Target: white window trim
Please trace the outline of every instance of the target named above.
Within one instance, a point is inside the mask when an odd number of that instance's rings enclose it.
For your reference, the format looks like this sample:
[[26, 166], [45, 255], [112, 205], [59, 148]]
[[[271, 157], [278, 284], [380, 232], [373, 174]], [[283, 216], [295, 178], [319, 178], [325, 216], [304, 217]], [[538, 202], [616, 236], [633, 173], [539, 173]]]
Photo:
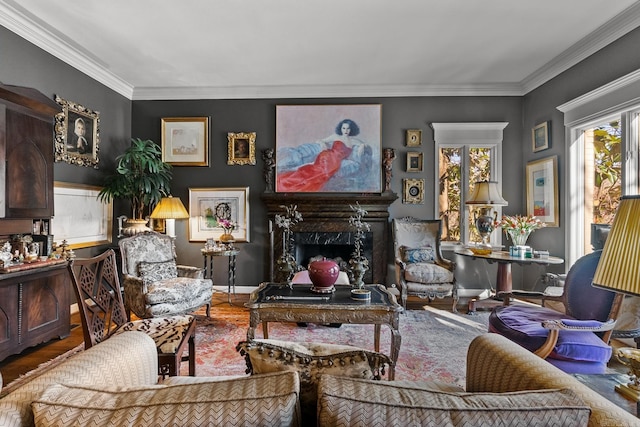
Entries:
[[590, 124], [603, 121], [615, 114], [619, 115], [623, 121], [622, 153], [624, 153], [622, 175], [624, 184], [622, 188], [623, 196], [637, 190], [637, 172], [638, 120], [633, 118], [640, 108], [640, 69], [633, 72], [557, 107], [564, 115], [567, 167], [565, 171], [565, 178], [567, 183], [565, 199], [566, 212], [565, 243], [565, 265], [569, 268], [582, 255], [584, 222], [584, 202], [582, 189], [584, 186], [582, 149], [584, 144], [582, 133]]
[[[491, 148], [492, 152], [491, 159], [491, 179], [498, 182], [498, 188], [502, 193], [502, 151], [503, 131], [509, 122], [476, 122], [472, 123], [430, 123], [434, 133], [435, 148], [434, 155], [435, 160], [434, 181], [435, 192], [434, 209], [434, 217], [439, 218], [439, 152], [440, 148], [480, 147]], [[462, 223], [461, 236], [462, 243], [467, 242], [469, 237], [468, 222], [468, 209], [462, 209], [464, 216]], [[500, 245], [501, 239], [499, 234], [494, 231], [491, 235], [490, 243]], [[447, 242], [442, 242], [443, 250], [454, 249], [459, 243]], [[466, 200], [468, 196], [468, 190], [467, 186], [462, 186], [461, 200]], [[502, 207], [495, 206], [499, 218], [502, 214]], [[461, 161], [461, 167], [466, 169], [466, 155]]]

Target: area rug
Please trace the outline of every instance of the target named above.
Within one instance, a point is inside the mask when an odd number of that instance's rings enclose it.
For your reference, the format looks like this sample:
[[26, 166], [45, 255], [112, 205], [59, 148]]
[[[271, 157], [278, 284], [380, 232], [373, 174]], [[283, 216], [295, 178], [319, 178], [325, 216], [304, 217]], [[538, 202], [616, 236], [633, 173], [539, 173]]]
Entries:
[[[457, 314], [427, 306], [424, 310], [409, 310], [400, 315], [400, 330], [402, 342], [396, 368], [396, 380], [438, 380], [464, 387], [467, 348], [473, 338], [487, 332], [488, 312], [479, 312], [473, 315]], [[244, 359], [235, 349], [237, 343], [246, 339], [249, 315], [245, 307], [220, 304], [212, 307], [210, 320], [201, 312], [197, 312], [196, 347], [196, 376], [244, 375], [246, 368]], [[269, 323], [269, 338], [303, 342], [311, 341], [352, 345], [373, 350], [374, 326], [346, 324], [336, 327], [312, 324], [302, 327], [294, 323]], [[382, 326], [380, 351], [389, 355], [391, 334], [388, 327]], [[180, 372], [185, 376], [189, 370], [184, 363]], [[262, 327], [256, 330], [256, 338], [262, 338]]]

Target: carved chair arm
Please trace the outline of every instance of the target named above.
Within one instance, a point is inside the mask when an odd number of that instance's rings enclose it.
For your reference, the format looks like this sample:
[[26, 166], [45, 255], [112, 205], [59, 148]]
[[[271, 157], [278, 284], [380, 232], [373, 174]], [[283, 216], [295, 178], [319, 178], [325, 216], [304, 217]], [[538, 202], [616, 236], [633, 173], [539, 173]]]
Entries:
[[146, 293], [147, 290], [143, 280], [139, 277], [133, 276], [126, 274], [124, 274], [123, 279], [123, 286], [125, 289], [128, 288], [135, 288], [140, 290], [140, 292]]
[[407, 269], [406, 268], [406, 264], [400, 257], [396, 257], [395, 260], [395, 264], [401, 268], [403, 270]]
[[558, 319], [560, 320], [548, 320], [542, 321], [542, 326], [550, 331], [545, 342], [539, 349], [533, 353], [544, 359], [553, 351], [558, 339], [560, 330], [579, 331], [594, 333], [595, 332], [604, 332], [614, 329], [616, 321], [612, 319], [602, 322], [593, 320]]
[[178, 277], [184, 277], [196, 279], [204, 279], [204, 269], [192, 266], [181, 265], [177, 265]]
[[455, 262], [445, 258], [439, 257], [435, 260], [436, 264], [445, 268], [449, 270], [450, 271], [454, 271], [455, 269], [456, 264]]

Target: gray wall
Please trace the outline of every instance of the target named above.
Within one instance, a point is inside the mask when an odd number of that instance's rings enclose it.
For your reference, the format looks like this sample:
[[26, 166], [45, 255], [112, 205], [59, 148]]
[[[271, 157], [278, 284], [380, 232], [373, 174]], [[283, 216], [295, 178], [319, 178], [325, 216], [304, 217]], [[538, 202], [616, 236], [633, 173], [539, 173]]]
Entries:
[[[619, 78], [640, 68], [640, 55], [637, 54], [640, 43], [640, 29], [636, 29], [543, 85], [523, 97], [523, 130], [522, 139], [525, 143], [522, 162], [523, 172], [527, 162], [541, 159], [553, 155], [558, 155], [560, 227], [543, 229], [534, 232], [529, 240], [534, 247], [548, 248], [551, 253], [563, 257], [565, 253], [565, 232], [568, 218], [566, 201], [567, 191], [566, 183], [567, 161], [564, 121], [563, 115], [556, 107], [560, 105]], [[533, 153], [531, 148], [530, 137], [531, 127], [547, 120], [551, 120], [551, 149]], [[526, 194], [523, 190], [520, 206], [524, 206]], [[571, 266], [563, 266], [549, 270], [560, 270]]]
[[[514, 177], [504, 189], [504, 197], [508, 200], [519, 200], [522, 176], [521, 169], [522, 159], [521, 97], [417, 97], [413, 98], [380, 98], [280, 100], [276, 99], [256, 100], [143, 101], [133, 101], [133, 137], [149, 138], [159, 142], [161, 138], [160, 122], [162, 117], [209, 116], [211, 120], [209, 167], [175, 167], [172, 193], [188, 204], [188, 187], [250, 187], [250, 214], [251, 242], [237, 244], [241, 249], [238, 259], [237, 285], [256, 285], [267, 278], [267, 254], [268, 242], [266, 212], [260, 198], [264, 186], [261, 151], [275, 145], [275, 106], [285, 104], [382, 104], [382, 146], [394, 148], [396, 152], [391, 188], [400, 198], [390, 206], [391, 218], [409, 215], [424, 218], [434, 218], [434, 146], [433, 135], [428, 122], [510, 122], [504, 133], [504, 177]], [[257, 164], [253, 166], [227, 165], [227, 132], [257, 132], [256, 149]], [[423, 130], [423, 145], [418, 149], [424, 153], [424, 173], [407, 173], [405, 162], [407, 149], [404, 145], [405, 129], [418, 128]], [[199, 265], [203, 261], [200, 254], [201, 242], [188, 242], [188, 221], [176, 221], [177, 246], [181, 261]], [[424, 178], [426, 183], [425, 205], [401, 204], [402, 178]], [[466, 286], [488, 285], [485, 269], [490, 267], [482, 263], [480, 273], [475, 273], [465, 279], [466, 275], [461, 276], [461, 283]], [[226, 283], [226, 259], [215, 259], [216, 281]], [[516, 201], [508, 207], [514, 212], [519, 212], [521, 208]], [[392, 243], [389, 238], [389, 254], [392, 254]], [[496, 274], [492, 272], [488, 276], [493, 280]]]

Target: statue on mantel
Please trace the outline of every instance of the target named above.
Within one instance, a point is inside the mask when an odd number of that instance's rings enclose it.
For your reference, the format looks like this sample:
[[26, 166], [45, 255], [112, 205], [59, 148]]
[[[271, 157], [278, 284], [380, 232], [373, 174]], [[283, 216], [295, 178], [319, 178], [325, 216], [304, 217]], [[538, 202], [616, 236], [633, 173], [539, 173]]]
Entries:
[[274, 192], [275, 163], [274, 154], [274, 149], [269, 148], [262, 151], [262, 156], [264, 163], [264, 167], [263, 171], [264, 177], [266, 183], [266, 187], [265, 192]]
[[385, 176], [385, 185], [384, 192], [391, 192], [391, 188], [392, 166], [393, 162], [395, 159], [395, 152], [393, 148], [383, 148], [383, 164]]

